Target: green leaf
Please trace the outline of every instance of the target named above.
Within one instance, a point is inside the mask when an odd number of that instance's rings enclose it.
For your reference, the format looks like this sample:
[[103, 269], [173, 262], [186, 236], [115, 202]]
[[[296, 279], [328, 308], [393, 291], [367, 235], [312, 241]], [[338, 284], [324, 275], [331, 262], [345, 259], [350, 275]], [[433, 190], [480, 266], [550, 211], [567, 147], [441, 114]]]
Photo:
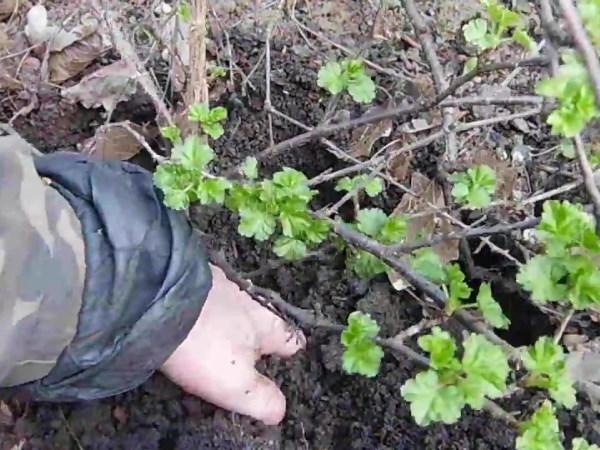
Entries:
[[479, 165], [468, 169], [465, 173], [454, 174], [449, 178], [455, 183], [452, 191], [452, 195], [459, 203], [464, 204], [472, 208], [482, 208], [491, 204], [491, 195], [495, 193], [496, 187], [496, 175], [493, 169], [486, 165]]
[[319, 70], [317, 83], [319, 87], [327, 89], [333, 95], [340, 94], [346, 86], [346, 81], [342, 75], [342, 66], [336, 62], [329, 62]]
[[381, 209], [373, 208], [366, 208], [359, 211], [357, 215], [357, 227], [359, 231], [370, 237], [375, 238], [377, 237], [384, 226], [388, 221], [388, 217]]
[[562, 140], [559, 146], [559, 153], [564, 157], [567, 159], [572, 160], [576, 158], [576, 156], [575, 147], [573, 141], [569, 139], [566, 139]]
[[476, 69], [478, 65], [479, 62], [477, 57], [470, 57], [465, 63], [463, 69], [463, 75], [472, 71]]
[[518, 283], [531, 293], [531, 298], [535, 301], [543, 304], [549, 301], [558, 301], [567, 298], [568, 287], [561, 282], [566, 273], [564, 266], [554, 258], [543, 255], [538, 255], [528, 261], [525, 265], [521, 266], [516, 279]]
[[306, 241], [314, 244], [318, 244], [326, 240], [329, 234], [330, 229], [330, 225], [328, 221], [315, 219], [311, 219], [309, 222], [309, 226], [303, 230], [303, 236]]
[[[571, 273], [569, 278], [571, 289], [568, 295], [569, 302], [577, 309], [582, 309], [600, 304], [600, 272], [594, 263], [585, 257], [583, 267], [579, 268]], [[571, 266], [567, 268], [571, 272]], [[571, 261], [575, 258], [570, 258]]]
[[201, 126], [203, 131], [213, 139], [217, 139], [223, 135], [224, 134], [224, 130], [223, 126], [219, 123], [213, 123], [207, 122], [209, 123], [202, 123]]
[[258, 160], [254, 157], [247, 157], [242, 165], [241, 169], [244, 176], [249, 179], [253, 180], [258, 178]]
[[536, 92], [540, 95], [557, 99], [559, 106], [548, 116], [547, 123], [552, 126], [552, 133], [566, 137], [574, 137], [593, 119], [599, 116], [593, 87], [589, 79], [586, 67], [575, 54], [568, 52], [563, 55], [563, 63], [554, 77], [540, 81], [536, 87]]
[[478, 307], [486, 321], [495, 328], [508, 329], [511, 321], [505, 316], [499, 303], [493, 298], [490, 283], [481, 283], [477, 297]]
[[238, 227], [238, 232], [243, 236], [256, 239], [258, 241], [265, 241], [272, 235], [275, 230], [276, 222], [274, 217], [268, 213], [259, 209], [248, 207], [242, 207], [239, 212], [241, 220]]
[[303, 232], [311, 226], [311, 218], [305, 209], [300, 211], [293, 209], [289, 210], [285, 209], [280, 212], [279, 218], [282, 226], [282, 233], [288, 237], [298, 237], [302, 236]]
[[379, 332], [379, 326], [369, 315], [358, 311], [349, 314], [347, 325], [341, 335], [341, 342], [346, 349], [343, 355], [343, 369], [350, 374], [356, 373], [368, 377], [374, 377], [379, 371], [380, 364], [384, 354], [382, 348], [373, 341]]
[[411, 413], [417, 424], [421, 426], [426, 426], [434, 422], [442, 422], [448, 424], [454, 423], [460, 418], [462, 409], [464, 405], [464, 401], [461, 391], [455, 386], [446, 386], [441, 383], [438, 374], [433, 370], [429, 370], [417, 374], [415, 378], [407, 381], [401, 389], [401, 394], [404, 399], [410, 403], [410, 407]]
[[341, 343], [347, 347], [363, 339], [367, 338], [372, 339], [376, 337], [380, 331], [380, 327], [375, 320], [371, 318], [370, 314], [358, 311], [354, 311], [348, 316], [346, 328], [344, 330], [341, 335]]
[[574, 438], [572, 442], [572, 450], [600, 450], [600, 448], [596, 445], [592, 445], [588, 443], [585, 439], [579, 438]]
[[443, 263], [437, 253], [436, 253], [430, 248], [423, 248], [425, 249], [416, 250], [413, 254], [413, 256], [410, 261], [412, 268], [417, 272], [436, 284], [441, 284], [447, 281], [446, 271]]
[[371, 178], [366, 175], [360, 175], [352, 178], [346, 177], [339, 180], [336, 185], [335, 190], [338, 192], [344, 191], [349, 192], [357, 191], [364, 188], [369, 197], [374, 197], [381, 193], [383, 189], [383, 180], [379, 177]]
[[463, 33], [466, 41], [483, 49], [488, 48], [483, 45], [488, 31], [488, 22], [484, 19], [479, 18], [472, 20], [463, 26]]
[[388, 245], [399, 243], [404, 239], [406, 235], [407, 225], [406, 220], [402, 217], [394, 215], [389, 216], [376, 237], [377, 240], [382, 243]]
[[199, 181], [196, 192], [198, 199], [202, 205], [207, 205], [212, 203], [223, 204], [225, 199], [225, 194], [227, 190], [231, 188], [232, 184], [227, 180], [223, 178], [207, 178]]
[[163, 200], [166, 206], [172, 209], [177, 210], [184, 210], [188, 208], [190, 203], [188, 194], [185, 191], [172, 189], [168, 189], [164, 191], [164, 196]]
[[568, 408], [572, 408], [576, 403], [575, 390], [566, 366], [566, 360], [562, 347], [554, 342], [550, 337], [544, 336], [537, 340], [535, 344], [529, 347], [526, 352], [522, 355], [522, 359], [524, 366], [530, 373], [527, 379], [527, 385], [531, 387], [536, 387], [548, 390], [552, 398], [558, 403]]
[[180, 129], [176, 126], [168, 126], [166, 127], [162, 127], [160, 130], [161, 134], [164, 138], [168, 140], [174, 145], [181, 143], [181, 133]]
[[228, 112], [227, 109], [221, 106], [217, 106], [219, 107], [212, 108], [209, 113], [209, 120], [212, 122], [220, 122], [226, 120], [228, 116]]
[[590, 35], [593, 42], [596, 47], [600, 47], [600, 2], [597, 0], [581, 0], [577, 2], [579, 13], [587, 31]]
[[539, 236], [546, 246], [548, 252], [554, 255], [560, 255], [564, 254], [564, 250], [576, 246], [583, 246], [591, 250], [597, 250], [600, 246], [598, 238], [595, 232], [595, 222], [592, 216], [584, 211], [582, 206], [573, 204], [567, 201], [555, 201], [553, 200], [544, 202], [541, 221], [537, 228]]
[[365, 187], [365, 191], [369, 197], [374, 197], [380, 194], [383, 190], [383, 181], [380, 177], [376, 177], [371, 179], [366, 183]]
[[187, 23], [191, 22], [192, 18], [192, 14], [190, 4], [186, 1], [181, 1], [178, 8], [177, 12], [179, 16], [182, 20], [183, 21]]
[[537, 48], [535, 42], [529, 35], [526, 31], [519, 29], [514, 31], [512, 36], [513, 40], [521, 46], [526, 50], [533, 51]]
[[370, 279], [377, 275], [384, 273], [388, 270], [388, 266], [378, 258], [365, 251], [359, 250], [353, 250], [351, 253], [347, 261], [348, 266], [355, 274], [364, 279]]
[[214, 158], [214, 152], [211, 147], [201, 141], [199, 137], [194, 135], [195, 136], [189, 136], [185, 139], [184, 143], [175, 145], [173, 151], [173, 159], [181, 163], [184, 168], [192, 170], [203, 171], [206, 167]]
[[188, 114], [188, 120], [201, 123], [209, 121], [210, 113], [210, 109], [208, 105], [203, 103], [193, 104], [189, 109]]
[[353, 78], [348, 81], [348, 91], [351, 96], [356, 102], [363, 103], [368, 103], [372, 102], [375, 98], [376, 94], [376, 85], [372, 80], [365, 72]]
[[554, 414], [554, 409], [552, 405], [549, 401], [545, 401], [529, 420], [521, 425], [521, 434], [516, 441], [516, 450], [563, 450], [564, 448], [560, 441], [560, 433], [559, 424]]
[[443, 370], [456, 371], [460, 369], [460, 363], [455, 356], [456, 350], [455, 341], [448, 332], [444, 331], [439, 327], [433, 327], [430, 335], [421, 336], [418, 340], [418, 345], [425, 351], [430, 354], [430, 361], [431, 367], [437, 370]]
[[446, 307], [448, 314], [451, 314], [460, 309], [463, 305], [463, 300], [469, 300], [472, 290], [465, 282], [465, 275], [457, 264], [450, 264], [447, 268], [447, 281], [449, 291], [448, 300]]
[[276, 255], [284, 259], [293, 261], [301, 259], [305, 257], [307, 253], [307, 247], [305, 243], [297, 239], [292, 238], [288, 237], [282, 236], [275, 241], [273, 249]]
[[481, 335], [471, 334], [464, 344], [464, 352], [462, 360], [462, 367], [467, 377], [458, 386], [463, 392], [466, 404], [479, 411], [483, 407], [486, 397], [492, 399], [501, 397], [506, 390], [506, 382], [510, 369], [507, 358], [500, 346], [493, 344]]
[[308, 185], [308, 180], [305, 174], [297, 170], [285, 167], [282, 171], [276, 172], [273, 176], [273, 183], [276, 189], [276, 197], [280, 200], [286, 198], [294, 197], [301, 201], [308, 202], [314, 195], [315, 191], [311, 191]]

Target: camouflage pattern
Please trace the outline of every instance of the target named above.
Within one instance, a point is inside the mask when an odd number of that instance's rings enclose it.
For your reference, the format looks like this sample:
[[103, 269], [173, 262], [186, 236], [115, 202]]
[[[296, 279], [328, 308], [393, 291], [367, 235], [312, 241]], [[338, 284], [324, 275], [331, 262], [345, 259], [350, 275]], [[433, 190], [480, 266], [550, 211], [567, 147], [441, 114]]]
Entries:
[[84, 245], [79, 221], [65, 199], [37, 175], [31, 156], [37, 151], [18, 136], [4, 132], [5, 127], [0, 126], [0, 387], [9, 387], [39, 379], [47, 375], [54, 366], [59, 356], [75, 335], [84, 286], [85, 274]]

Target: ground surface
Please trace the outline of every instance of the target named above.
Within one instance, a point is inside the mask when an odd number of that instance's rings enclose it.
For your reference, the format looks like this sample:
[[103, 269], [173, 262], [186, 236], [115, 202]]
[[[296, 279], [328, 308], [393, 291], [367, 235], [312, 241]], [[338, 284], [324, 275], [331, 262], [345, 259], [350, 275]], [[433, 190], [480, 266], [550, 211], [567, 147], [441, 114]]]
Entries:
[[[289, 361], [270, 359], [261, 364], [262, 370], [280, 384], [288, 400], [288, 415], [279, 427], [264, 427], [248, 419], [218, 409], [188, 395], [158, 375], [134, 391], [110, 399], [74, 405], [10, 405], [11, 411], [0, 409], [0, 450], [17, 448], [34, 449], [124, 450], [281, 449], [341, 450], [354, 449], [435, 450], [463, 449], [482, 450], [513, 449], [516, 433], [503, 422], [479, 412], [467, 411], [457, 425], [418, 427], [411, 418], [407, 403], [400, 397], [400, 386], [415, 373], [416, 365], [401, 357], [386, 355], [380, 374], [372, 380], [341, 373], [339, 336], [308, 329], [308, 350]], [[277, 290], [290, 303], [319, 311], [341, 323], [351, 311], [358, 309], [371, 313], [382, 326], [382, 335], [388, 335], [414, 324], [423, 317], [423, 306], [406, 294], [395, 291], [384, 277], [365, 284], [348, 274], [340, 257], [326, 252], [305, 262], [270, 268], [272, 253], [237, 235], [235, 218], [219, 210], [195, 208], [191, 217], [212, 249], [222, 250], [241, 272], [249, 273], [260, 269], [253, 279], [257, 284]], [[272, 46], [272, 91], [274, 108], [310, 126], [321, 121], [327, 104], [315, 81], [321, 61], [334, 51], [320, 40], [308, 35], [306, 42], [293, 24], [287, 22], [273, 34]], [[235, 84], [214, 94], [214, 103], [226, 105], [230, 112], [224, 138], [215, 146], [221, 168], [225, 169], [269, 146], [268, 121], [263, 111], [264, 93], [264, 65], [260, 65], [243, 90], [238, 77]], [[74, 150], [105, 120], [98, 109], [88, 109], [62, 101], [59, 90], [50, 88], [39, 94], [39, 107], [15, 121], [14, 127], [42, 151]], [[540, 334], [551, 333], [555, 324], [520, 297], [502, 277], [514, 276], [514, 270], [496, 255], [483, 251], [476, 257], [476, 265], [498, 270], [495, 291], [514, 324], [506, 337], [515, 345], [529, 344]], [[400, 98], [427, 95], [431, 88], [416, 49], [405, 41], [384, 40], [366, 49], [366, 56], [380, 64], [413, 75], [411, 82], [384, 75], [377, 82]], [[373, 15], [363, 15], [359, 2], [346, 1], [341, 18], [333, 11], [313, 11], [312, 24], [348, 47], [357, 46], [362, 32], [368, 34]], [[285, 165], [303, 170], [310, 178], [327, 169], [345, 167], [319, 144], [313, 143], [290, 151], [266, 164], [266, 172]], [[262, 35], [245, 22], [231, 30], [229, 36], [236, 65], [242, 73], [250, 74], [264, 47]], [[599, 444], [598, 414], [583, 399], [573, 411], [559, 414], [565, 437], [583, 436]], [[142, 124], [154, 118], [148, 102], [119, 104], [113, 118]], [[507, 142], [510, 148], [518, 131], [516, 126], [502, 125], [486, 131], [485, 136], [471, 135], [472, 143]], [[429, 173], [443, 143], [436, 143], [418, 151], [411, 169]], [[542, 397], [520, 394], [499, 403], [508, 411], [532, 412]], [[465, 57], [455, 39], [440, 41], [440, 51], [451, 73], [459, 71], [456, 61]], [[522, 140], [539, 150], [553, 146], [535, 119], [527, 123], [531, 132], [521, 133]], [[274, 118], [274, 141], [278, 142], [302, 132], [299, 128]], [[373, 204], [391, 211], [397, 204], [401, 194], [391, 189]], [[324, 206], [339, 198], [330, 185], [324, 184], [314, 207]], [[9, 120], [19, 105], [19, 99], [2, 104], [0, 119]], [[330, 33], [345, 20], [354, 25], [352, 33]], [[532, 176], [529, 183], [537, 187], [554, 182]], [[401, 33], [403, 21], [398, 18], [396, 31], [384, 27], [382, 33]], [[349, 144], [350, 135], [338, 135], [335, 141], [342, 146]], [[517, 80], [514, 90], [527, 92], [528, 85]], [[353, 106], [342, 104], [352, 116], [363, 111]], [[515, 251], [501, 235], [497, 243]], [[224, 51], [215, 50], [224, 59]]]

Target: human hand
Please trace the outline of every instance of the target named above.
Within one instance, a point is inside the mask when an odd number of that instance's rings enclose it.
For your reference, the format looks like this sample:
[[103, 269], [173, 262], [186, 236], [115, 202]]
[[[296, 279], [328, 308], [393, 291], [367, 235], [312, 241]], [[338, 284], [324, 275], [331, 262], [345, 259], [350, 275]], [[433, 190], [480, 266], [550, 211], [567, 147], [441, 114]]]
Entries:
[[255, 370], [254, 364], [262, 355], [275, 354], [289, 358], [306, 345], [303, 334], [293, 332], [283, 320], [253, 300], [235, 284], [228, 280], [221, 269], [211, 266], [213, 277], [213, 285], [199, 318], [186, 339], [166, 362], [161, 370], [169, 378], [188, 392], [225, 409], [251, 416], [269, 425], [278, 424], [285, 416], [286, 399], [275, 383]]

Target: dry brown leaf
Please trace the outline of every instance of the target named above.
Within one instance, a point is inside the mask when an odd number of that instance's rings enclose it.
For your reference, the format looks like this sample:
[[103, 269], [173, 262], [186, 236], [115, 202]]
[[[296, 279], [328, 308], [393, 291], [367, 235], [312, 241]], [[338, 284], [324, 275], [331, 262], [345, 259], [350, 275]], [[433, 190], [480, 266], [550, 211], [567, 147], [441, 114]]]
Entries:
[[0, 0], [0, 20], [5, 19], [18, 10], [19, 2], [16, 0]]
[[[127, 160], [138, 154], [142, 148], [142, 144], [123, 124], [109, 124], [98, 127], [94, 136], [86, 141], [83, 145], [83, 152], [94, 159], [103, 160]], [[145, 138], [149, 137], [145, 129], [141, 126], [130, 122], [125, 122], [129, 127]]]
[[111, 111], [119, 102], [128, 100], [137, 90], [137, 83], [136, 78], [138, 74], [135, 68], [133, 68], [125, 60], [120, 60], [110, 65], [105, 66], [93, 73], [85, 77], [76, 85], [62, 91], [62, 96], [73, 102], [81, 102], [85, 108], [96, 108], [102, 105], [106, 111]]
[[[391, 133], [393, 124], [392, 119], [386, 119], [360, 127], [354, 130], [352, 134], [352, 139], [350, 147], [350, 154], [356, 158], [370, 156], [372, 148], [376, 141], [384, 137], [389, 137]], [[368, 109], [365, 115], [373, 114], [383, 110], [386, 108], [379, 106]]]
[[[387, 165], [387, 169], [389, 173], [394, 179], [400, 183], [404, 183], [408, 180], [408, 176], [410, 172], [410, 168], [412, 160], [414, 155], [412, 151], [402, 151], [388, 161]], [[388, 151], [391, 153], [395, 150], [391, 147]]]
[[[417, 196], [405, 194], [394, 211], [393, 215], [405, 216], [410, 215], [407, 224], [405, 243], [409, 244], [431, 238], [434, 234], [451, 232], [453, 228], [449, 221], [434, 212], [425, 212], [432, 209], [427, 202], [439, 208], [445, 208], [445, 201], [442, 187], [435, 181], [415, 171], [412, 175], [410, 188]], [[447, 241], [431, 247], [445, 264], [457, 259], [459, 255], [458, 248], [458, 241]], [[396, 290], [403, 290], [408, 286], [404, 279], [398, 274], [394, 272], [387, 276]]]
[[511, 165], [510, 161], [506, 160], [502, 160], [493, 152], [486, 150], [481, 150], [472, 155], [470, 163], [476, 165], [487, 165], [493, 169], [496, 173], [497, 181], [496, 198], [503, 200], [513, 200], [513, 193], [519, 177], [519, 169]]
[[54, 52], [50, 54], [49, 61], [50, 80], [55, 83], [61, 83], [79, 74], [95, 60], [100, 56], [110, 50], [111, 46], [102, 35], [95, 33], [70, 45], [60, 52]]

